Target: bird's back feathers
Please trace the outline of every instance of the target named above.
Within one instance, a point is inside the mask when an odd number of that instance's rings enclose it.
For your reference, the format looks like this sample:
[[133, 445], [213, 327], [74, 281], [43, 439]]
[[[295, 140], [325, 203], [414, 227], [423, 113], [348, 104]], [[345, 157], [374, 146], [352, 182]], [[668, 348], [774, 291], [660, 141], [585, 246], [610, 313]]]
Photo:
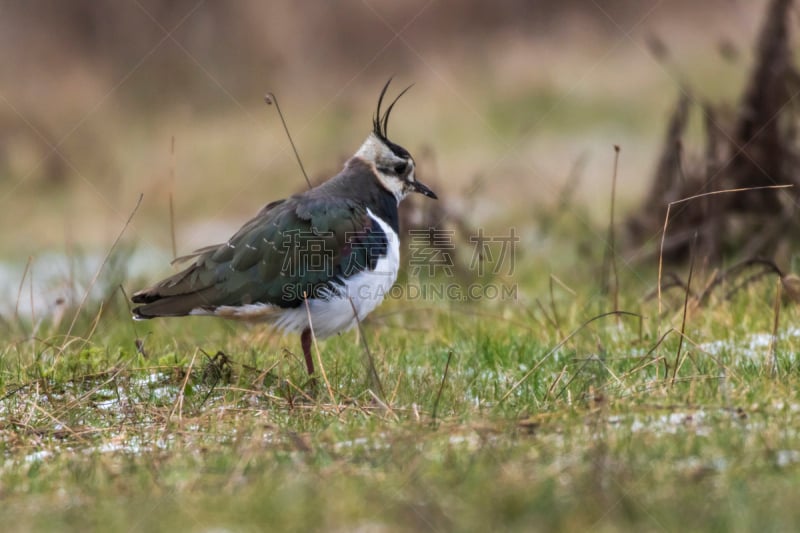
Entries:
[[281, 308], [296, 308], [302, 304], [304, 298], [324, 298], [330, 295], [333, 283], [338, 283], [366, 269], [374, 268], [378, 257], [386, 253], [387, 235], [367, 212], [370, 196], [375, 196], [384, 215], [396, 225], [397, 207], [395, 199], [381, 198], [389, 193], [378, 191], [366, 170], [351, 161], [339, 175], [312, 190], [267, 205], [224, 244], [204, 248], [180, 259], [193, 261], [187, 268], [149, 288], [135, 293], [132, 298], [135, 303], [143, 304], [133, 310], [135, 316], [142, 319], [163, 316], [179, 316], [200, 312], [210, 312], [221, 306], [245, 306], [253, 304], [267, 304]]

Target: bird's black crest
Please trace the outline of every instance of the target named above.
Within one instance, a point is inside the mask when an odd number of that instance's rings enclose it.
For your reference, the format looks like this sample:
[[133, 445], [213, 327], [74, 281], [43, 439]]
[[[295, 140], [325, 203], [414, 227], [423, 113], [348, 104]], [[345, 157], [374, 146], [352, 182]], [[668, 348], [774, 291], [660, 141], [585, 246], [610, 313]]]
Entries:
[[414, 84], [410, 85], [400, 92], [391, 103], [383, 114], [381, 114], [382, 101], [393, 78], [389, 78], [382, 90], [379, 96], [376, 112], [373, 118], [373, 133], [388, 145], [397, 156], [409, 156], [408, 151], [388, 140], [388, 123], [391, 111], [396, 103]]

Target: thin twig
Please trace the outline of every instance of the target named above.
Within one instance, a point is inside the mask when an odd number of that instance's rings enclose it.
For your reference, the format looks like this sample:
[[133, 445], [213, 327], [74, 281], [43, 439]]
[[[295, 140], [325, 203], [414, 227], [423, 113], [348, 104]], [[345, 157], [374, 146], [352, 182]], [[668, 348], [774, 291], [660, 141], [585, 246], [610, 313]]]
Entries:
[[98, 311], [93, 321], [89, 332], [86, 336], [82, 338], [83, 342], [82, 346], [77, 350], [79, 351], [90, 342], [90, 340], [94, 334], [99, 324], [104, 308], [104, 303], [100, 302], [98, 306]]
[[556, 386], [563, 378], [567, 371], [567, 365], [564, 365], [561, 371], [555, 378], [548, 388], [545, 395], [545, 399], [549, 397], [552, 393]]
[[15, 322], [18, 320], [19, 307], [19, 303], [21, 299], [24, 283], [33, 260], [33, 256], [28, 256], [28, 257], [19, 286], [18, 291], [15, 307], [14, 316], [13, 318]]
[[62, 413], [66, 413], [82, 403], [82, 402], [96, 393], [97, 391], [102, 389], [115, 380], [125, 368], [124, 366], [119, 366], [108, 369], [105, 373], [112, 372], [110, 376], [102, 382], [96, 385], [79, 397], [69, 402], [60, 408], [54, 411], [54, 415], [58, 415]]
[[[147, 358], [147, 354], [144, 348], [144, 341], [140, 337], [137, 330], [137, 320], [129, 320], [134, 336], [134, 344], [138, 353]], [[128, 310], [128, 316], [133, 316], [132, 309], [130, 304], [130, 300], [123, 286], [120, 284], [118, 287], [123, 296], [123, 300]]]
[[553, 281], [552, 276], [549, 280], [549, 286], [550, 304], [554, 322], [558, 336], [563, 336], [560, 326], [560, 321], [557, 313], [556, 306], [554, 298], [554, 292]]
[[[587, 358], [583, 363], [574, 373], [567, 382], [562, 387], [560, 391], [556, 395], [553, 399], [558, 400], [564, 392], [568, 390], [569, 387], [575, 379], [579, 376], [582, 371], [589, 363], [599, 359], [593, 358]], [[616, 317], [619, 318], [619, 316]]]
[[168, 197], [169, 203], [170, 230], [171, 234], [172, 256], [173, 260], [177, 258], [176, 232], [175, 225], [174, 195], [175, 185], [175, 137], [174, 134], [171, 138], [171, 149], [170, 178], [169, 193]]
[[[731, 300], [737, 293], [756, 281], [770, 274], [773, 274], [774, 272], [767, 270], [762, 270], [759, 272], [757, 272], [748, 276], [742, 281], [729, 290], [725, 295], [725, 300]], [[778, 276], [778, 280], [780, 281], [780, 276]]]
[[396, 384], [392, 392], [392, 394], [388, 401], [388, 405], [393, 405], [396, 400], [399, 389], [403, 376], [403, 372], [401, 371], [398, 376], [398, 379]]
[[658, 314], [661, 315], [662, 306], [661, 291], [661, 285], [663, 266], [663, 255], [664, 245], [668, 224], [670, 211], [672, 206], [699, 198], [715, 195], [730, 193], [734, 193], [766, 189], [783, 189], [793, 187], [793, 184], [787, 184], [783, 185], [776, 185], [752, 187], [719, 190], [702, 193], [670, 202], [667, 206], [667, 209], [664, 221], [660, 246], [658, 264]]
[[[260, 371], [256, 377], [252, 382], [252, 386], [256, 386], [256, 384], [260, 383], [263, 388], [263, 381], [269, 373], [273, 370], [280, 364], [281, 360], [277, 359], [272, 365]], [[242, 366], [246, 368], [244, 364]]]
[[738, 284], [728, 291], [725, 298], [730, 298], [736, 292], [744, 287], [748, 284], [766, 274], [774, 273], [781, 279], [784, 275], [780, 268], [771, 259], [759, 258], [757, 257], [744, 260], [732, 266], [725, 271], [717, 272], [700, 295], [698, 299], [700, 304], [704, 304], [716, 287], [734, 275], [737, 275], [746, 269], [755, 266], [763, 267], [762, 271], [746, 279]]
[[640, 314], [621, 310], [619, 311], [612, 311], [601, 314], [591, 318], [583, 323], [564, 338], [544, 356], [516, 382], [512, 386], [504, 395], [498, 403], [502, 403], [523, 383], [552, 355], [567, 343], [573, 337], [584, 328], [595, 321], [610, 316], [632, 316], [641, 318]]
[[773, 377], [777, 377], [778, 373], [778, 364], [776, 352], [776, 349], [778, 341], [778, 333], [780, 313], [780, 305], [781, 297], [782, 281], [779, 277], [777, 281], [773, 309], [774, 318], [772, 332], [768, 354], [768, 364], [770, 367], [770, 372]]
[[[33, 337], [38, 333], [38, 329], [35, 312], [34, 289], [34, 275], [33, 268], [31, 268], [29, 278], [29, 293], [31, 313], [31, 333]], [[33, 347], [33, 341], [32, 343], [32, 349]]]
[[615, 241], [614, 221], [616, 189], [620, 151], [620, 147], [616, 144], [614, 147], [615, 152], [610, 205], [610, 216], [608, 234], [610, 259], [611, 263], [614, 282], [613, 291], [613, 310], [616, 311], [619, 309], [619, 282], [617, 264]]
[[432, 420], [434, 424], [436, 420], [439, 403], [444, 387], [447, 378], [450, 365], [453, 356], [453, 352], [451, 349], [448, 353], [448, 357], [446, 363], [443, 374], [434, 404], [432, 412]]
[[321, 354], [318, 345], [312, 322], [309, 303], [308, 301], [307, 294], [304, 290], [303, 296], [307, 313], [309, 328], [311, 332], [313, 344], [314, 346], [317, 358], [317, 363], [326, 386], [329, 396], [332, 405], [336, 406], [336, 401], [322, 361]]
[[[389, 405], [373, 391], [369, 388], [367, 391], [372, 398], [385, 412], [390, 414], [395, 420], [395, 421], [399, 420], [399, 417]], [[361, 406], [358, 407], [361, 408]]]
[[566, 291], [574, 297], [578, 296], [577, 295], [577, 292], [568, 286], [567, 286], [565, 282], [560, 279], [559, 277], [552, 273], [551, 272], [550, 277], [550, 278], [560, 285], [562, 289]]
[[[319, 402], [313, 398], [306, 392], [297, 385], [287, 378], [285, 382], [289, 387], [293, 389], [306, 399], [306, 401], [319, 405]], [[289, 397], [287, 400], [289, 404], [290, 408], [296, 407]]]
[[558, 207], [556, 214], [563, 213], [567, 213], [571, 212], [570, 206], [571, 206], [574, 193], [578, 188], [578, 183], [582, 176], [585, 168], [588, 161], [588, 157], [586, 153], [581, 153], [573, 163], [569, 173], [559, 194], [558, 200], [556, 204]]
[[540, 300], [536, 297], [535, 303], [551, 326], [555, 329], [558, 335], [558, 324], [551, 318], [546, 309]]
[[[686, 283], [674, 272], [669, 271], [663, 274], [666, 280], [662, 280], [663, 285], [662, 288], [662, 292], [665, 292], [670, 289], [675, 288], [680, 288], [686, 291]], [[647, 301], [657, 297], [658, 289], [654, 288], [642, 298], [642, 301]]]
[[377, 388], [377, 391], [382, 401], [386, 401], [385, 393], [374, 363], [374, 359], [369, 348], [367, 340], [362, 328], [360, 320], [352, 298], [348, 298], [356, 321], [358, 335], [361, 339], [364, 348], [370, 380], [373, 387]]
[[187, 370], [175, 401], [167, 419], [168, 424], [177, 410], [178, 412], [178, 419], [180, 423], [182, 420], [182, 411], [185, 394], [185, 390], [189, 379], [199, 350], [195, 350]]
[[278, 113], [283, 126], [294, 153], [299, 166], [307, 184], [309, 189], [311, 189], [312, 185], [304, 167], [298, 152], [296, 148], [281, 110], [276, 97], [273, 93], [267, 93], [264, 98], [267, 105], [271, 105], [274, 104]]
[[687, 278], [687, 282], [684, 300], [682, 322], [680, 332], [679, 342], [676, 354], [675, 364], [673, 371], [671, 384], [674, 385], [681, 360], [681, 354], [685, 332], [686, 321], [687, 317], [688, 304], [691, 293], [691, 285], [693, 273], [695, 255], [697, 239], [697, 233], [695, 233], [691, 249], [689, 270]]
[[67, 332], [64, 338], [69, 338], [76, 324], [82, 310], [95, 284], [99, 278], [101, 272], [108, 262], [112, 253], [118, 244], [139, 208], [143, 198], [143, 194], [140, 194], [136, 204], [125, 224], [106, 254], [101, 264], [95, 273], [86, 290], [84, 296], [75, 312], [73, 319]]
[[33, 404], [34, 409], [42, 413], [53, 422], [54, 422], [56, 426], [59, 426], [65, 429], [67, 433], [74, 437], [78, 440], [85, 444], [87, 441], [84, 439], [77, 433], [65, 422], [57, 418], [53, 415], [37, 404]]

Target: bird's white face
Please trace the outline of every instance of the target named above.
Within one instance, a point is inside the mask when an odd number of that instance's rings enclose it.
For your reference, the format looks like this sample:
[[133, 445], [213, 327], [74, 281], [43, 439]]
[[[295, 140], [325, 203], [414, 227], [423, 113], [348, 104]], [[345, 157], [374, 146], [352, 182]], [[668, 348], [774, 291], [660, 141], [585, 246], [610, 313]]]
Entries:
[[397, 198], [398, 203], [411, 192], [419, 192], [435, 199], [435, 194], [424, 185], [417, 181], [415, 177], [415, 164], [413, 159], [407, 151], [397, 145], [389, 144], [374, 133], [370, 134], [355, 155], [372, 166], [381, 185]]

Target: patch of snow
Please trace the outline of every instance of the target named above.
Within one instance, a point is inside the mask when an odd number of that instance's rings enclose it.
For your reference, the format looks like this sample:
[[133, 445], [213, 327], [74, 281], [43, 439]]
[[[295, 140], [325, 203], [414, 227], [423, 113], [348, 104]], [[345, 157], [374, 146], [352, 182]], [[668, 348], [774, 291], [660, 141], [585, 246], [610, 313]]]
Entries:
[[775, 455], [775, 459], [777, 466], [782, 467], [786, 467], [796, 463], [800, 462], [800, 451], [796, 450], [778, 450]]

